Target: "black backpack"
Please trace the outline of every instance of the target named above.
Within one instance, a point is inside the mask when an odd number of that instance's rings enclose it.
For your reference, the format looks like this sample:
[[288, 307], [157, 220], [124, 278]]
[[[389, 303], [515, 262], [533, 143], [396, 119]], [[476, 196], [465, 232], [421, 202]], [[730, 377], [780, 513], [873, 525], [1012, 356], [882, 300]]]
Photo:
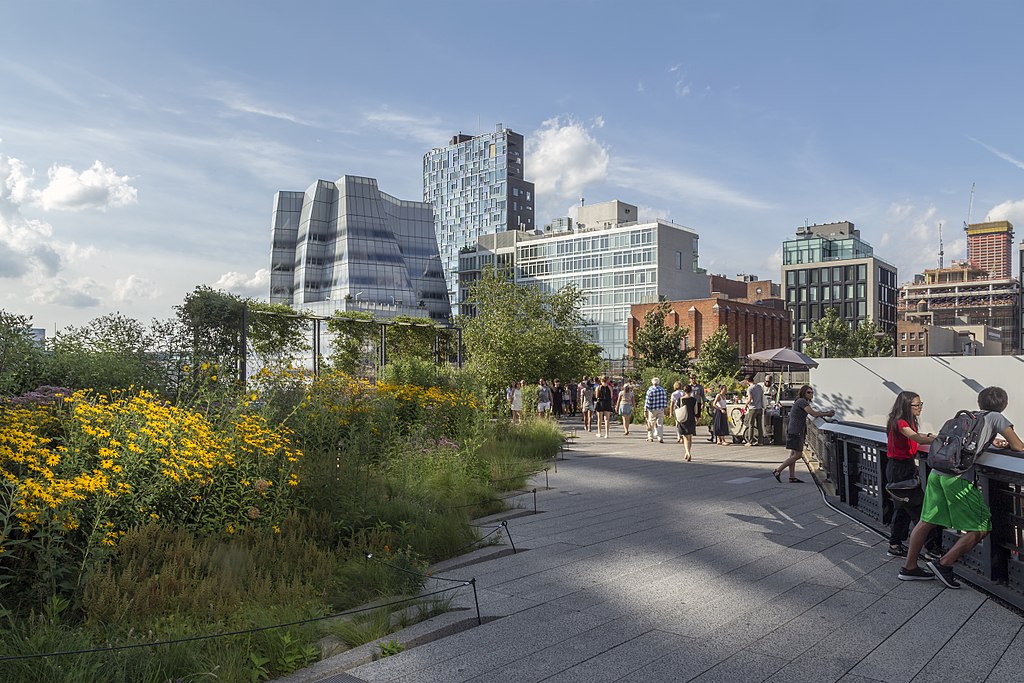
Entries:
[[952, 418], [946, 421], [929, 447], [927, 462], [930, 467], [942, 473], [959, 476], [974, 466], [976, 459], [991, 443], [992, 439], [987, 443], [981, 443], [980, 438], [986, 411], [971, 411], [961, 410]]

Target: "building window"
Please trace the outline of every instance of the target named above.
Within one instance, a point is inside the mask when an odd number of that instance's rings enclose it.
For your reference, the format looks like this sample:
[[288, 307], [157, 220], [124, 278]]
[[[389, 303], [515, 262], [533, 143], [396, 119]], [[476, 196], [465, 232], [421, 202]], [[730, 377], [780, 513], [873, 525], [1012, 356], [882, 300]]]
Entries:
[[675, 251], [676, 269], [678, 270], [682, 270], [683, 256], [681, 251]]
[[900, 348], [901, 353], [906, 353], [907, 351], [907, 345], [901, 343]]

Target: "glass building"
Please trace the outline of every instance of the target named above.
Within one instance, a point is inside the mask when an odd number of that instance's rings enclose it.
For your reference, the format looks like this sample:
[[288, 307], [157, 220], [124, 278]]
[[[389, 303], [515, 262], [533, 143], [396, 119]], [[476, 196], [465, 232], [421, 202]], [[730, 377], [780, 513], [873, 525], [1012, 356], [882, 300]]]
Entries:
[[[632, 304], [657, 302], [661, 296], [671, 300], [706, 298], [709, 292], [709, 276], [698, 265], [698, 236], [692, 229], [664, 220], [646, 223], [619, 221], [614, 209], [624, 206], [632, 209], [632, 217], [636, 218], [636, 208], [619, 202], [608, 202], [592, 206], [596, 216], [605, 208], [608, 220], [597, 220], [555, 233], [493, 235], [480, 238], [475, 249], [467, 249], [461, 254], [459, 278], [462, 297], [468, 296], [468, 288], [488, 266], [511, 274], [517, 282], [537, 286], [550, 293], [572, 284], [586, 295], [580, 311], [587, 321], [586, 329], [607, 359], [616, 360], [627, 355], [627, 324]], [[470, 305], [462, 306], [462, 314], [472, 314]]]
[[782, 280], [792, 327], [791, 333], [797, 349], [802, 349], [802, 338], [807, 336], [814, 322], [822, 318], [830, 307], [834, 309], [853, 329], [866, 320], [879, 324], [882, 330], [894, 333], [896, 325], [897, 291], [897, 270], [894, 266], [875, 256], [872, 246], [860, 239], [860, 233], [850, 221], [797, 228], [797, 238], [783, 242]]
[[339, 310], [363, 310], [384, 318], [400, 315], [430, 318], [445, 323], [452, 313], [435, 242], [432, 207], [422, 202], [400, 200], [380, 191], [374, 178], [345, 175], [336, 181], [318, 180], [304, 192], [281, 191], [275, 194], [272, 218], [271, 303], [284, 303], [325, 316]]
[[479, 237], [511, 230], [534, 231], [534, 184], [523, 180], [524, 137], [498, 124], [494, 132], [474, 137], [460, 133], [452, 138], [448, 146], [432, 149], [423, 158], [423, 199], [432, 206], [434, 213], [434, 229], [452, 305], [458, 304], [458, 257], [461, 249], [474, 247]]

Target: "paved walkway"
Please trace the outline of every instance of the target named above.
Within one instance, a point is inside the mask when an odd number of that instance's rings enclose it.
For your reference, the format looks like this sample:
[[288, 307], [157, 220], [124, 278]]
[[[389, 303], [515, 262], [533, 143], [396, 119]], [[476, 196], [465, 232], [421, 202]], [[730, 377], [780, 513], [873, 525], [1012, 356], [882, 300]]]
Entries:
[[[671, 430], [666, 444], [646, 443], [642, 429], [626, 437], [615, 431], [608, 441], [582, 431], [578, 443], [549, 475], [551, 490], [538, 490], [538, 513], [508, 521], [514, 543], [527, 551], [445, 571], [450, 576], [477, 578], [481, 611], [493, 621], [409, 649], [396, 656], [350, 668], [355, 652], [329, 660], [288, 680], [421, 682], [544, 681], [556, 683], [723, 681], [959, 682], [1024, 680], [1024, 619], [973, 589], [949, 590], [937, 582], [898, 582], [899, 560], [887, 558], [883, 539], [826, 506], [806, 471], [798, 472], [807, 484], [778, 484], [769, 471], [786, 454], [781, 447], [715, 446], [698, 437], [692, 462], [687, 464]], [[452, 612], [391, 637], [403, 641], [476, 613]], [[460, 590], [459, 605], [472, 607], [472, 593]], [[474, 553], [486, 557], [494, 547]], [[543, 473], [533, 483], [544, 486]]]

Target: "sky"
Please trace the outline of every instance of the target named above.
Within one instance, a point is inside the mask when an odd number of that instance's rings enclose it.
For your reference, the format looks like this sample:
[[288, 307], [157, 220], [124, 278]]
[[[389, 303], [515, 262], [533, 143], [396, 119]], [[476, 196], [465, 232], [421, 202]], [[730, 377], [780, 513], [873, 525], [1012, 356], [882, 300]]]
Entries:
[[536, 184], [537, 225], [573, 212], [578, 204], [618, 199], [641, 207], [641, 218], [668, 218], [699, 232], [701, 266], [721, 275], [747, 273], [779, 281], [782, 242], [804, 224], [851, 220], [880, 257], [898, 266], [901, 282], [937, 264], [941, 223], [946, 263], [965, 256], [964, 222], [1009, 219], [1024, 238], [1024, 53], [1019, 49], [1024, 3], [917, 1], [564, 1], [253, 2], [177, 0], [173, 2], [0, 0], [0, 309], [28, 316], [50, 333], [116, 311], [144, 322], [167, 318], [197, 284], [266, 300], [269, 290], [270, 216], [274, 193], [349, 174], [376, 177], [383, 192], [409, 200], [422, 199], [421, 156], [459, 133], [489, 133], [498, 122], [526, 136], [525, 176]]

